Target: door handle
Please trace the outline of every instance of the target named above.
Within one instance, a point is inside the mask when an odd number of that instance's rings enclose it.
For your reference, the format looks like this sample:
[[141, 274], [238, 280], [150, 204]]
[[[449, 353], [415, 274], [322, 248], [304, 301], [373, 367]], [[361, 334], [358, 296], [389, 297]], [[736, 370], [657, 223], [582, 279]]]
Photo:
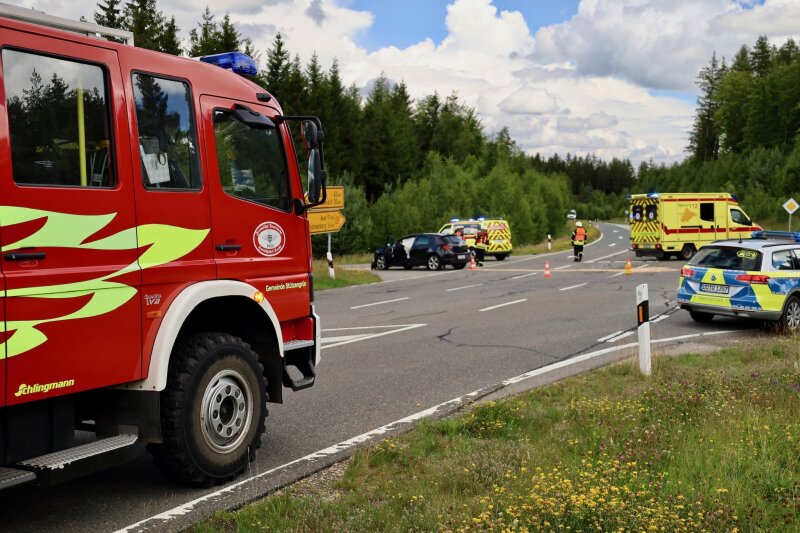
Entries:
[[4, 255], [4, 258], [8, 261], [14, 261], [37, 260], [44, 259], [46, 256], [46, 252], [9, 252]]
[[216, 246], [216, 250], [223, 252], [228, 251], [237, 251], [241, 250], [242, 246], [238, 244], [220, 244]]

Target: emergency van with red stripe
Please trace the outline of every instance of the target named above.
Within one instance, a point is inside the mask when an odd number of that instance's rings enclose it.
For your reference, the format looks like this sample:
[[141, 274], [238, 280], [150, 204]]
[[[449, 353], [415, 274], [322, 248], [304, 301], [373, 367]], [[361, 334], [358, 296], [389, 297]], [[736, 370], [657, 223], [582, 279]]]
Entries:
[[752, 232], [763, 229], [754, 223], [739, 205], [736, 197], [728, 193], [649, 193], [629, 195], [629, 219], [631, 248], [637, 257], [651, 256], [661, 259], [667, 259], [675, 255], [687, 261], [704, 245], [717, 240], [742, 237], [749, 237]]
[[[245, 469], [260, 447], [269, 402], [283, 403], [285, 388], [300, 390], [313, 385], [320, 354], [320, 323], [314, 307], [308, 208], [325, 201], [321, 124], [316, 117], [286, 117], [274, 96], [239, 73], [255, 75], [255, 61], [239, 53], [220, 54], [195, 60], [134, 48], [131, 33], [0, 4], [0, 272], [2, 341], [0, 356], [0, 489], [30, 482], [50, 483], [113, 466], [134, 457], [145, 442], [157, 465], [172, 477], [200, 486], [228, 481]], [[300, 162], [295, 152], [289, 126], [299, 127], [306, 149]]]

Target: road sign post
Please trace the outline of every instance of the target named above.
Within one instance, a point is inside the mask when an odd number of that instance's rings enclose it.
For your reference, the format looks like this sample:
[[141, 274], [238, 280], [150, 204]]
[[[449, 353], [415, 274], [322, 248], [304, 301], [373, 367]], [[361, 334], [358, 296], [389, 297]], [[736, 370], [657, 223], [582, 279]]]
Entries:
[[331, 233], [339, 231], [347, 220], [340, 210], [344, 208], [345, 195], [343, 186], [328, 186], [326, 189], [326, 199], [324, 203], [309, 210], [307, 214], [309, 222], [310, 234], [320, 234], [327, 233], [327, 241], [328, 247], [326, 255], [329, 277], [335, 280], [335, 271], [333, 265], [333, 258], [331, 248]]
[[637, 316], [638, 328], [639, 360], [640, 372], [647, 377], [651, 374], [652, 365], [651, 360], [650, 332], [649, 311], [649, 305], [648, 284], [642, 284], [636, 287]]
[[793, 213], [797, 211], [798, 208], [800, 208], [800, 204], [791, 197], [788, 201], [783, 204], [784, 209], [789, 213], [789, 220], [788, 231], [792, 232], [791, 231], [791, 225], [792, 217]]

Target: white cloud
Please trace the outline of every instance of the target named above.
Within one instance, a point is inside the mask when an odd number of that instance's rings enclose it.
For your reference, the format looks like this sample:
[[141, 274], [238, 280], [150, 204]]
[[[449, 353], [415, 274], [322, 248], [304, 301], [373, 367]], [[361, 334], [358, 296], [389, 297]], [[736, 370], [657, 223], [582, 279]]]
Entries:
[[[742, 0], [581, 0], [577, 13], [564, 23], [531, 29], [520, 12], [498, 10], [490, 0], [451, 0], [444, 22], [448, 35], [438, 43], [428, 38], [405, 48], [390, 46], [371, 52], [357, 45], [359, 36], [370, 29], [374, 15], [368, 11], [352, 9], [348, 0], [226, 0], [221, 9], [229, 10], [232, 21], [263, 52], [270, 48], [278, 30], [284, 35], [289, 52], [299, 54], [304, 63], [316, 52], [324, 69], [337, 57], [343, 82], [362, 87], [381, 73], [394, 80], [404, 80], [412, 97], [420, 98], [435, 91], [444, 96], [456, 92], [462, 102], [477, 109], [488, 135], [507, 125], [521, 148], [546, 155], [593, 152], [602, 157], [627, 157], [670, 162], [684, 158], [695, 102], [652, 92], [660, 87], [692, 92], [697, 71], [708, 62], [713, 52], [731, 58], [741, 44], [751, 45], [761, 32], [777, 42], [800, 25], [800, 0], [764, 0], [763, 4]], [[68, 18], [91, 17], [97, 0], [10, 0]], [[195, 26], [209, 0], [158, 0], [158, 8], [175, 16], [186, 37]], [[215, 13], [219, 20], [225, 11]]]

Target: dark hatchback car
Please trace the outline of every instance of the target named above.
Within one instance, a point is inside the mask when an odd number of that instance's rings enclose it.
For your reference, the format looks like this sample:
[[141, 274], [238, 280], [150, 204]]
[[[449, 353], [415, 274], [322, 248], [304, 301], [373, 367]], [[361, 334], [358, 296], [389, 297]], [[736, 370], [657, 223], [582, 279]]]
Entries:
[[371, 267], [382, 271], [393, 266], [401, 266], [407, 269], [411, 269], [415, 266], [424, 266], [429, 270], [439, 270], [450, 264], [456, 269], [462, 269], [470, 260], [467, 243], [455, 235], [445, 235], [434, 233], [424, 233], [406, 236], [396, 241], [389, 239], [387, 244], [375, 251]]

